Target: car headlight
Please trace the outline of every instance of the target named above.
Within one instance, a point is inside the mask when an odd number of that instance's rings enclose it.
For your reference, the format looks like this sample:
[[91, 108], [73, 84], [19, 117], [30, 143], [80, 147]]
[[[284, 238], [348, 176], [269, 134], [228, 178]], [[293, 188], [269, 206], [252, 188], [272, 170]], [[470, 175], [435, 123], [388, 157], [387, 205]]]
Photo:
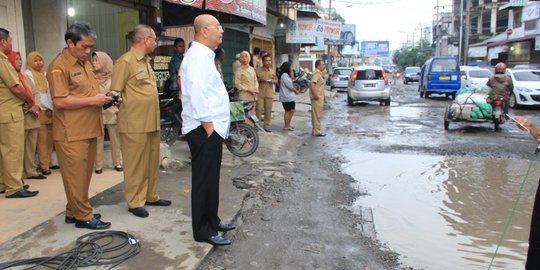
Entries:
[[525, 92], [529, 93], [534, 91], [533, 90], [525, 87], [515, 87], [516, 90], [521, 92]]

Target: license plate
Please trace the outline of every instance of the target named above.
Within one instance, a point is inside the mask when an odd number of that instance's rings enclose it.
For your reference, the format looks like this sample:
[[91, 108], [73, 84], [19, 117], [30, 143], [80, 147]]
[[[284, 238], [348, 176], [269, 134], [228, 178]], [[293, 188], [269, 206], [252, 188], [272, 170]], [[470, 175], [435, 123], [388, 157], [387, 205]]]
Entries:
[[439, 80], [450, 80], [450, 77], [448, 76], [441, 76], [440, 75]]
[[364, 84], [364, 87], [374, 87], [377, 85], [375, 84]]

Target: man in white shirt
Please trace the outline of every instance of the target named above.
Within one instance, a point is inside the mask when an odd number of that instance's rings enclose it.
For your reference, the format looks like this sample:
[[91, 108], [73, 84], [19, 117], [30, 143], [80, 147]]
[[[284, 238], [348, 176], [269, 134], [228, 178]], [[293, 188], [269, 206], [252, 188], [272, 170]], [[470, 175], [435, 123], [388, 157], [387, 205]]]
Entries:
[[228, 231], [237, 228], [232, 224], [223, 224], [217, 214], [219, 206], [219, 182], [223, 145], [223, 141], [227, 138], [230, 121], [230, 113], [228, 95], [226, 89], [214, 63], [214, 50], [222, 41], [224, 31], [218, 20], [210, 15], [204, 14], [196, 17], [194, 21], [195, 37], [190, 48], [185, 55], [180, 69], [181, 85], [181, 97], [183, 108], [182, 116], [183, 122], [182, 132], [186, 135], [192, 158], [192, 192], [191, 196], [192, 212], [192, 223], [194, 239], [199, 242], [205, 242], [215, 245], [228, 245], [232, 243], [220, 235], [217, 231]]

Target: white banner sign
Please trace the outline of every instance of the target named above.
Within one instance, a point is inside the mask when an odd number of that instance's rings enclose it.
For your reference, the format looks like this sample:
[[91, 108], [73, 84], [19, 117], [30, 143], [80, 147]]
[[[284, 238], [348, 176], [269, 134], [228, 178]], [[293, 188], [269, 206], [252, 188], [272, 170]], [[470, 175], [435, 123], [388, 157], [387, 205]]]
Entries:
[[316, 20], [308, 18], [304, 19], [300, 18], [296, 21], [291, 22], [288, 26], [286, 34], [286, 43], [300, 43], [315, 44], [315, 32]]
[[540, 3], [529, 3], [528, 5], [523, 8], [522, 16], [522, 20], [523, 22], [540, 18]]
[[315, 30], [315, 34], [323, 38], [329, 39], [332, 40], [338, 40], [340, 39], [342, 24], [341, 22], [329, 20], [317, 20], [317, 25]]

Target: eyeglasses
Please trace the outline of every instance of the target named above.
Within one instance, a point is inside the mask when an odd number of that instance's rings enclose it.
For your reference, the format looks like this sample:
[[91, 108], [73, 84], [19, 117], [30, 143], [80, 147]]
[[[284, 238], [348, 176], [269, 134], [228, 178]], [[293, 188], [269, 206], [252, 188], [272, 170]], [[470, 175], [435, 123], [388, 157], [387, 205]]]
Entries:
[[217, 26], [208, 26], [204, 28], [211, 29], [223, 30], [223, 27], [220, 25], [215, 25]]

